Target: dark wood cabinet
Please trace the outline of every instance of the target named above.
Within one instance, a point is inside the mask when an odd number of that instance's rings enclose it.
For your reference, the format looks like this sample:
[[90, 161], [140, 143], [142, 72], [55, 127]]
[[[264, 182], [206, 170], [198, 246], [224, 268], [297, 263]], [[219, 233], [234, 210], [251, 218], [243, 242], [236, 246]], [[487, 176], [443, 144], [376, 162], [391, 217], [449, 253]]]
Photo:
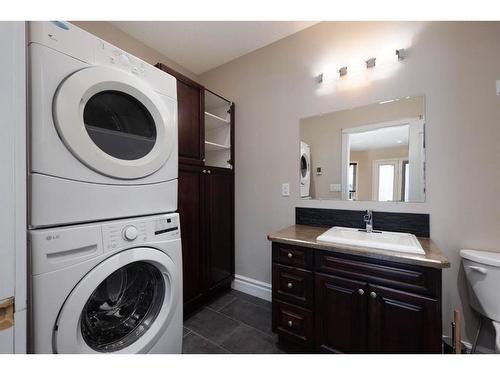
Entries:
[[367, 349], [367, 331], [366, 298], [367, 284], [362, 282], [339, 277], [320, 274], [316, 274], [315, 278], [317, 295], [315, 308], [316, 318], [316, 333], [317, 345], [320, 350], [337, 353], [364, 353]]
[[310, 351], [340, 353], [440, 353], [442, 325], [441, 318], [441, 270], [389, 261], [345, 254], [338, 252], [290, 245], [273, 242], [273, 329], [279, 336], [281, 342], [301, 348], [303, 352]]
[[178, 211], [180, 215], [183, 258], [184, 315], [189, 314], [209, 301], [215, 294], [224, 289], [229, 289], [234, 275], [234, 107], [234, 103], [214, 93], [198, 83], [159, 62], [157, 67], [177, 78], [179, 173], [178, 182]]
[[369, 346], [370, 352], [383, 353], [419, 353], [423, 352], [434, 353], [441, 351], [441, 325], [436, 318], [441, 316], [441, 304], [437, 299], [378, 286], [370, 285], [369, 292], [368, 314], [369, 320]]
[[189, 311], [194, 307], [201, 302], [204, 290], [204, 268], [205, 260], [203, 254], [205, 221], [203, 220], [204, 216], [204, 176], [202, 173], [202, 167], [198, 167], [190, 165], [180, 165], [178, 179], [178, 211], [180, 215], [183, 261], [183, 293], [185, 310]]
[[234, 219], [233, 174], [228, 171], [217, 168], [207, 169], [206, 179], [207, 183], [206, 193], [206, 203], [208, 230], [208, 243], [209, 245], [207, 253], [208, 259], [208, 285], [211, 290], [218, 287], [219, 284], [224, 282], [231, 278], [234, 272], [234, 245]]
[[203, 127], [203, 90], [200, 86], [188, 83], [185, 81], [177, 80], [177, 87], [178, 111], [178, 151], [181, 162], [200, 162], [204, 160]]

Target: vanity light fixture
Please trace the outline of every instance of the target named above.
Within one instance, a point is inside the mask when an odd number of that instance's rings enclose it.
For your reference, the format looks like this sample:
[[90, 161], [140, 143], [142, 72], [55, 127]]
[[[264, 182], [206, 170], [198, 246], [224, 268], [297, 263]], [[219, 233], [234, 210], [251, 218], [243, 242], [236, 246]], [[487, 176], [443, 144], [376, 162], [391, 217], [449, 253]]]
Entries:
[[376, 58], [371, 58], [365, 61], [366, 63], [366, 67], [367, 69], [374, 68], [376, 64]]
[[407, 55], [407, 50], [403, 48], [401, 49], [397, 49], [395, 52], [395, 53], [397, 57], [398, 61], [401, 61], [405, 59]]
[[347, 66], [346, 66], [339, 68], [338, 72], [340, 77], [347, 75]]

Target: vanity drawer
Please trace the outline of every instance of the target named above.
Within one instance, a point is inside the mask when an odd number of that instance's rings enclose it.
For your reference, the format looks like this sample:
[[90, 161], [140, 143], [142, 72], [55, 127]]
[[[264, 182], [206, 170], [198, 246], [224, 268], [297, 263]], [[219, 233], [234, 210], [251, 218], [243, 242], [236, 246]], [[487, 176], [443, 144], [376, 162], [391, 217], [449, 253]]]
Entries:
[[276, 263], [273, 263], [273, 280], [272, 287], [273, 298], [278, 299], [308, 307], [312, 306], [313, 300], [313, 293], [314, 285], [312, 272], [288, 266], [280, 265]]
[[305, 348], [311, 348], [313, 344], [313, 326], [312, 311], [280, 301], [273, 301], [273, 330], [286, 340]]
[[442, 274], [440, 270], [373, 259], [341, 254], [330, 251], [316, 251], [315, 258], [315, 271], [328, 274], [357, 279], [368, 282], [423, 294], [437, 296], [441, 296], [441, 284], [434, 281], [440, 279]]
[[273, 242], [272, 246], [273, 250], [273, 261], [283, 264], [307, 269], [312, 269], [313, 259], [313, 249], [304, 248], [290, 245]]

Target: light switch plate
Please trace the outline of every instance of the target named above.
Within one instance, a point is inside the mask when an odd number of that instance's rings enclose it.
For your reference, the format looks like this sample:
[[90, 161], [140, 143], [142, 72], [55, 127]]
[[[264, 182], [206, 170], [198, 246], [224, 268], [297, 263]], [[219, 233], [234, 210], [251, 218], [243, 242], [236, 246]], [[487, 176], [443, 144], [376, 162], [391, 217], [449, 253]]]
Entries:
[[340, 192], [341, 190], [341, 184], [330, 184], [330, 192]]
[[282, 196], [289, 196], [290, 194], [290, 184], [288, 183], [283, 183], [282, 186]]

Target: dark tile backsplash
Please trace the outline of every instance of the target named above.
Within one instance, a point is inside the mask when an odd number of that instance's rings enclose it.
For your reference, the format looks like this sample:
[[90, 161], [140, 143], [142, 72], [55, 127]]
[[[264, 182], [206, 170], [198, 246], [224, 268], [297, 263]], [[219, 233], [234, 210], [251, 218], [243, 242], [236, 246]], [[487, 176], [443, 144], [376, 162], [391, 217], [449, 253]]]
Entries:
[[[324, 227], [342, 226], [347, 227], [364, 228], [365, 224], [363, 220], [366, 211], [313, 208], [296, 207], [296, 224]], [[430, 237], [429, 214], [402, 213], [398, 212], [391, 212], [373, 211], [373, 227], [377, 230], [412, 233], [419, 237]]]

